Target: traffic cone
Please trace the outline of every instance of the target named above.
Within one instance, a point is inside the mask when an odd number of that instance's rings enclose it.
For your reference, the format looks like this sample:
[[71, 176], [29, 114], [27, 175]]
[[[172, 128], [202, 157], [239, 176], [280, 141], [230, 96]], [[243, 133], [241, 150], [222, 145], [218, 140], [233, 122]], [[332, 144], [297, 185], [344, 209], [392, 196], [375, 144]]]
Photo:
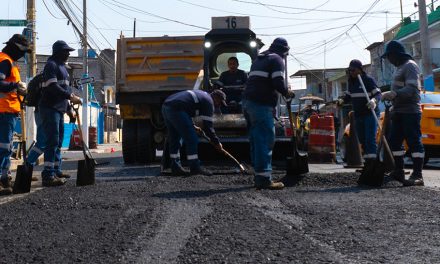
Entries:
[[350, 125], [349, 140], [347, 141], [345, 157], [346, 159], [346, 164], [343, 166], [346, 168], [359, 168], [363, 167], [363, 163], [361, 151], [361, 147], [359, 141], [356, 131], [355, 126], [355, 122], [354, 113], [352, 110], [349, 114], [349, 121]]

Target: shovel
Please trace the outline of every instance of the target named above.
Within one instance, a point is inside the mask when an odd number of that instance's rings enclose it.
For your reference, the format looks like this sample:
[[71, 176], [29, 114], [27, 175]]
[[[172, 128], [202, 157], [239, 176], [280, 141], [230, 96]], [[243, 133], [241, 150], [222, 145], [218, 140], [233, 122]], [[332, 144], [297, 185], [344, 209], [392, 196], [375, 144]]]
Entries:
[[93, 158], [89, 150], [85, 144], [82, 131], [80, 118], [78, 108], [79, 108], [78, 104], [77, 106], [72, 105], [72, 107], [75, 111], [78, 125], [77, 126], [78, 131], [80, 135], [83, 154], [84, 156], [84, 160], [79, 160], [77, 170], [77, 178], [76, 185], [78, 186], [93, 185], [95, 182], [95, 167], [97, 163]]
[[[386, 152], [390, 155], [391, 151], [385, 136], [384, 131], [373, 109], [371, 109], [372, 114], [374, 117], [380, 131], [379, 144], [377, 152], [377, 157], [374, 162], [370, 164], [365, 166], [358, 181], [359, 183], [364, 184], [375, 187], [380, 187], [383, 183], [385, 173], [388, 169], [384, 162], [380, 158], [380, 150], [383, 146]], [[360, 75], [357, 75], [358, 79], [360, 83], [367, 100], [368, 101], [370, 100], [364, 84], [362, 79]], [[394, 167], [394, 159], [391, 154], [390, 160], [391, 166]], [[386, 123], [388, 114], [386, 110], [384, 120]]]
[[[21, 106], [20, 115], [21, 121], [22, 139], [21, 144], [23, 160], [23, 164], [17, 166], [17, 170], [16, 175], [15, 182], [13, 186], [13, 194], [25, 193], [30, 192], [32, 179], [33, 167], [32, 165], [27, 164], [26, 138], [25, 140], [26, 134], [25, 117], [23, 107], [23, 103], [24, 102], [20, 101]], [[20, 98], [20, 96], [17, 97]]]
[[[286, 176], [287, 179], [293, 176], [294, 180], [298, 176], [309, 172], [308, 161], [308, 157], [307, 153], [301, 153], [298, 151], [297, 132], [291, 107], [291, 99], [286, 101], [286, 107], [288, 111], [290, 127], [292, 132], [291, 145], [292, 143], [292, 152], [290, 157], [287, 157]], [[284, 60], [285, 64], [284, 77], [285, 82], [285, 86], [288, 87], [287, 59]]]
[[287, 160], [286, 177], [288, 178], [293, 176], [295, 178], [298, 176], [309, 172], [308, 161], [308, 157], [307, 153], [299, 152], [297, 142], [296, 132], [296, 128], [294, 124], [294, 119], [293, 114], [291, 108], [291, 100], [286, 100], [286, 107], [288, 111], [290, 127], [292, 132], [291, 142], [292, 152], [290, 158], [288, 155]]
[[[233, 160], [235, 164], [239, 167], [241, 173], [245, 174], [249, 174], [248, 170], [246, 169], [244, 165], [237, 160], [234, 156], [224, 149], [223, 148], [220, 152], [231, 159], [232, 160]], [[213, 145], [213, 144], [209, 137], [205, 134], [203, 130], [202, 129], [199, 133], [199, 135], [200, 135], [205, 139], [211, 144]]]

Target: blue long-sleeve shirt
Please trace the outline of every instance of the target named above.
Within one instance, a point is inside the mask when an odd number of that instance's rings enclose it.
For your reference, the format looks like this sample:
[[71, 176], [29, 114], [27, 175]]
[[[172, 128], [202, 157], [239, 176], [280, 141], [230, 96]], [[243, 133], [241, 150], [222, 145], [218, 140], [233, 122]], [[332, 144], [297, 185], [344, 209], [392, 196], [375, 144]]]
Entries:
[[[378, 103], [381, 97], [381, 92], [373, 78], [364, 73], [361, 77], [364, 84], [369, 97], [368, 101], [358, 79], [359, 78], [353, 78], [349, 77], [349, 82], [348, 91], [345, 93], [344, 102], [352, 102], [353, 110], [357, 116], [362, 115], [368, 115], [372, 111], [366, 106], [370, 99], [375, 98]], [[380, 111], [377, 105], [374, 112], [378, 113]]]
[[50, 57], [45, 65], [43, 73], [44, 77], [44, 81], [42, 85], [43, 89], [42, 96], [40, 103], [41, 106], [52, 108], [60, 112], [65, 113], [69, 110], [69, 103], [68, 99], [72, 93], [72, 88], [68, 84], [68, 80], [69, 76], [66, 68], [64, 63], [55, 60], [54, 58]]
[[164, 105], [168, 106], [175, 110], [180, 111], [186, 112], [190, 117], [200, 116], [203, 121], [203, 125], [202, 129], [211, 140], [214, 144], [218, 144], [219, 140], [217, 136], [213, 127], [213, 122], [214, 104], [210, 94], [200, 90], [188, 90], [186, 91], [182, 91], [171, 95], [165, 100]]
[[285, 84], [284, 75], [285, 68], [282, 57], [278, 54], [269, 50], [260, 54], [252, 64], [245, 90], [243, 95], [245, 99], [250, 100], [263, 105], [276, 106], [278, 98], [277, 92], [285, 96], [289, 90], [288, 89]]

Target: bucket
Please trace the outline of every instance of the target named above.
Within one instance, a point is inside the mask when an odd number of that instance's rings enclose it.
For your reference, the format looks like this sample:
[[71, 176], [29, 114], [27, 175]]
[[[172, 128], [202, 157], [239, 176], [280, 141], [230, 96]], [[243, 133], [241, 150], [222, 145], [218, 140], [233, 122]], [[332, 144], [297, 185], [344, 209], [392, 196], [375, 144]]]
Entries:
[[72, 132], [69, 144], [69, 150], [81, 150], [82, 148], [81, 140], [79, 131], [77, 130], [73, 130], [73, 132]]
[[334, 117], [330, 115], [312, 115], [310, 118], [310, 124], [309, 137], [308, 148], [309, 160], [313, 162], [317, 162], [332, 163], [336, 161], [336, 151], [335, 138], [334, 121]]

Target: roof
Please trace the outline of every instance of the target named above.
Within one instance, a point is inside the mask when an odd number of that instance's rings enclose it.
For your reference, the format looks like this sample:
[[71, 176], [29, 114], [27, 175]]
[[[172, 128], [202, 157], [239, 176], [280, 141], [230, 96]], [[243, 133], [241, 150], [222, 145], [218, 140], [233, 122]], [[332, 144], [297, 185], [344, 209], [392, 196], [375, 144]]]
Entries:
[[367, 50], [371, 50], [383, 44], [383, 42], [375, 42], [371, 44], [367, 47], [366, 48]]
[[334, 72], [337, 71], [341, 71], [341, 70], [345, 71], [346, 70], [345, 66], [344, 68], [333, 68], [319, 69], [301, 70], [298, 71], [291, 75], [290, 74], [291, 79], [293, 77], [300, 77], [308, 75], [314, 73], [312, 74], [318, 73], [322, 73], [324, 70], [328, 72], [330, 71]]
[[335, 81], [339, 79], [347, 76], [347, 74], [344, 68], [344, 71], [342, 71], [339, 73], [328, 79], [329, 82]]
[[[402, 26], [398, 33], [396, 34], [395, 39], [400, 39], [411, 34], [419, 31], [419, 22], [418, 20], [413, 22], [406, 25]], [[439, 9], [432, 12], [428, 15], [428, 25], [430, 25], [438, 21], [440, 21], [440, 9]]]

